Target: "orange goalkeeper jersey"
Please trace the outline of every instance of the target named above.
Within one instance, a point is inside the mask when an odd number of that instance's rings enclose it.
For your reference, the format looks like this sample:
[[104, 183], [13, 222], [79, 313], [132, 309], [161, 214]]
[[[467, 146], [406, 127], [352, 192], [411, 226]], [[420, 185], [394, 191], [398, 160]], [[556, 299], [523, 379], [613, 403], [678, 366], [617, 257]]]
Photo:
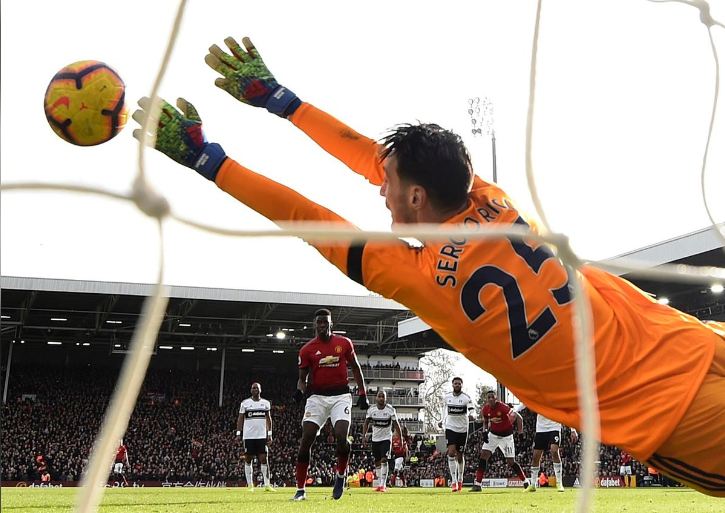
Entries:
[[[314, 244], [321, 254], [351, 278], [375, 292], [406, 305], [459, 352], [496, 377], [533, 410], [569, 426], [580, 427], [572, 322], [573, 304], [565, 269], [547, 246], [514, 239], [454, 240], [427, 243], [421, 248], [390, 242]], [[723, 343], [722, 335], [690, 316], [656, 302], [628, 282], [592, 267], [584, 267], [580, 273], [592, 310], [595, 334], [596, 374], [603, 443], [619, 446], [645, 460], [663, 443], [685, 413], [711, 363], [716, 343]], [[218, 186], [273, 221], [301, 220], [349, 222], [299, 194], [227, 159], [215, 179]], [[334, 118], [308, 104], [303, 104], [290, 120], [337, 159], [378, 187], [384, 176], [376, 142], [357, 133]], [[529, 225], [500, 188], [475, 178], [466, 210], [446, 221], [452, 225], [483, 226], [510, 224]]]

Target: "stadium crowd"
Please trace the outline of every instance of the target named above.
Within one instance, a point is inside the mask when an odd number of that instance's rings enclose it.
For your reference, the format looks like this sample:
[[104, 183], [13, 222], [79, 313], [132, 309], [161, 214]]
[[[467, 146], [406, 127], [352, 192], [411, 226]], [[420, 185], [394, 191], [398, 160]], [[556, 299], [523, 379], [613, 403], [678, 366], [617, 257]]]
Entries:
[[[191, 481], [244, 480], [241, 443], [233, 434], [240, 401], [248, 395], [251, 382], [257, 380], [262, 383], [262, 396], [272, 401], [274, 436], [269, 453], [272, 484], [288, 487], [294, 480], [294, 465], [301, 435], [302, 406], [291, 401], [294, 379], [272, 376], [228, 379], [223, 404], [218, 406], [218, 373], [150, 370], [124, 437], [130, 459], [129, 480]], [[53, 481], [79, 480], [117, 377], [117, 373], [88, 367], [82, 371], [56, 369], [14, 368], [7, 402], [2, 410], [0, 450], [0, 480], [40, 480], [37, 458], [42, 455]], [[407, 485], [416, 486], [423, 479], [447, 477], [447, 463], [432, 439], [416, 433], [409, 438], [410, 458], [403, 476]], [[334, 440], [329, 422], [321, 431], [314, 447], [309, 474], [311, 484], [330, 485], [334, 475]], [[372, 453], [362, 447], [361, 421], [351, 425], [352, 446], [351, 471], [375, 469]], [[525, 410], [523, 414], [525, 425], [524, 433], [515, 435], [517, 460], [526, 468], [531, 462], [535, 415]], [[571, 444], [565, 427], [561, 448], [565, 476], [577, 475], [579, 468], [579, 444]], [[472, 481], [482, 437], [479, 429], [470, 436], [466, 451], [466, 482]], [[619, 449], [602, 446], [600, 475], [619, 475]], [[502, 456], [498, 453], [489, 462], [487, 477], [508, 477], [510, 472]], [[631, 469], [638, 479], [646, 474], [646, 467], [633, 460]], [[553, 474], [551, 456], [547, 452], [542, 464], [547, 473]]]

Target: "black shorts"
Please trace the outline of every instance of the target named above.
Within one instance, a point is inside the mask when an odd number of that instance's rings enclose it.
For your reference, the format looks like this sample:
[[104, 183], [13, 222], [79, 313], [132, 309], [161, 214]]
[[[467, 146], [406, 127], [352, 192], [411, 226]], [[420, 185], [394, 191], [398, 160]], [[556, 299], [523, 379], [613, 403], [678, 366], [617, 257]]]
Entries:
[[541, 450], [548, 450], [552, 444], [560, 445], [560, 431], [548, 431], [546, 432], [536, 432], [534, 439], [534, 449]]
[[458, 451], [459, 452], [463, 452], [465, 448], [467, 440], [468, 432], [458, 432], [448, 429], [445, 430], [446, 442], [447, 446], [455, 445]]
[[261, 439], [243, 439], [244, 453], [247, 454], [256, 455], [263, 454], [267, 454], [266, 437]]
[[383, 441], [372, 441], [372, 449], [373, 455], [375, 462], [385, 459], [385, 460], [390, 459], [391, 440], [385, 440]]

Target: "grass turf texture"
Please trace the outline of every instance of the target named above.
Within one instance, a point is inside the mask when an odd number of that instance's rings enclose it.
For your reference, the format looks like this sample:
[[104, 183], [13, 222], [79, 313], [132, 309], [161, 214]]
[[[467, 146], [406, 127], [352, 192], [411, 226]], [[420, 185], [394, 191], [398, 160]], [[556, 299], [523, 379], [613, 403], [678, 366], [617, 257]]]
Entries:
[[[331, 499], [331, 488], [309, 488], [305, 502], [289, 502], [295, 489], [287, 488], [265, 493], [261, 488], [252, 493], [244, 488], [130, 488], [106, 490], [100, 510], [104, 513], [138, 512], [159, 513], [195, 512], [204, 513], [268, 513], [335, 511], [339, 513], [396, 512], [429, 512], [433, 513], [478, 512], [494, 513], [557, 512], [573, 512], [577, 491], [570, 489], [560, 494], [554, 489], [541, 489], [534, 493], [525, 493], [520, 489], [486, 489], [481, 493], [469, 493], [466, 487], [461, 493], [452, 493], [447, 489], [393, 489], [384, 494], [376, 493], [369, 489], [354, 488], [346, 491], [342, 499], [336, 502]], [[654, 513], [675, 512], [698, 513], [719, 513], [725, 510], [725, 499], [712, 498], [687, 489], [602, 489], [596, 490], [593, 513], [625, 512], [630, 513], [643, 512]], [[71, 513], [77, 489], [2, 488], [0, 504], [3, 513]]]

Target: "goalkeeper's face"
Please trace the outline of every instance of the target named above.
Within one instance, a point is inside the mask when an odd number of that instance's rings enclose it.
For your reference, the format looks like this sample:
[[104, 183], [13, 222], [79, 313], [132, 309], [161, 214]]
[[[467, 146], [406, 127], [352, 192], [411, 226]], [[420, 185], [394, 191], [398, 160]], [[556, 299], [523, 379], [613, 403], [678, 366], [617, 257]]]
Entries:
[[416, 215], [415, 203], [417, 199], [413, 185], [401, 180], [398, 170], [398, 165], [396, 155], [392, 154], [384, 161], [383, 165], [385, 172], [384, 180], [380, 190], [380, 195], [384, 197], [386, 206], [391, 211], [392, 225], [399, 224], [413, 223], [417, 222]]

